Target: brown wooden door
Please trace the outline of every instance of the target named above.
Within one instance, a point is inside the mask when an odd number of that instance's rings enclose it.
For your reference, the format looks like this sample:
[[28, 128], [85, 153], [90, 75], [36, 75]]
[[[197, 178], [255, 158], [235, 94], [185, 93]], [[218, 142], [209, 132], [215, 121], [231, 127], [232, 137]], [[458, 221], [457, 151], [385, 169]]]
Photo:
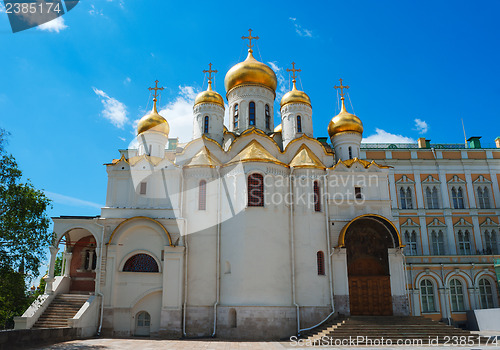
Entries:
[[392, 301], [390, 283], [390, 276], [378, 275], [373, 276], [349, 276], [349, 287], [350, 309], [351, 315], [375, 315], [388, 316], [392, 315]]

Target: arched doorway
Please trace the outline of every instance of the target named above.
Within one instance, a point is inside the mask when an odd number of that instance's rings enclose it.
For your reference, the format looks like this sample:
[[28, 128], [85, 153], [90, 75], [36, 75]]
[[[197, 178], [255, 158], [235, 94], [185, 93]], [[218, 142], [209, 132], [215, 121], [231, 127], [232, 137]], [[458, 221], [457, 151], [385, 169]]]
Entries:
[[347, 265], [349, 292], [349, 303], [351, 315], [379, 315], [388, 316], [393, 314], [393, 310], [389, 266], [388, 249], [397, 247], [401, 244], [396, 230], [387, 219], [374, 215], [360, 217], [350, 222], [341, 233], [347, 253]]
[[[69, 273], [71, 280], [70, 287], [70, 291], [75, 292], [91, 293], [95, 291], [95, 285], [96, 271], [98, 259], [97, 252], [97, 244], [94, 236], [90, 234], [86, 231], [81, 229], [74, 229], [67, 237], [66, 248], [69, 253], [70, 251], [72, 256], [69, 262], [70, 266]], [[85, 234], [85, 236], [80, 237]]]
[[149, 313], [145, 311], [141, 311], [136, 315], [136, 319], [135, 336], [150, 336], [150, 330], [151, 318]]

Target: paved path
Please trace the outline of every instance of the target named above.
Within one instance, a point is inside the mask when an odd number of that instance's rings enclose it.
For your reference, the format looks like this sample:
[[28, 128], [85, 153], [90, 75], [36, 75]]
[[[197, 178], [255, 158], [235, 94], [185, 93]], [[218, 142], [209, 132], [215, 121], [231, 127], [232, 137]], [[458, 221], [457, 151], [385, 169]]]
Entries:
[[[304, 346], [293, 346], [289, 343], [285, 342], [236, 342], [217, 340], [164, 340], [142, 339], [114, 339], [100, 338], [98, 339], [91, 339], [71, 341], [38, 348], [46, 350], [142, 350], [158, 349], [167, 350], [173, 349], [178, 350], [234, 350], [289, 349], [313, 349], [313, 348]], [[388, 347], [384, 346], [374, 347], [330, 347], [322, 346], [315, 349], [382, 349], [386, 350], [395, 349], [411, 349], [440, 350], [461, 349], [466, 350], [470, 349], [477, 350], [500, 350], [500, 346], [490, 346], [480, 345], [471, 347], [438, 346], [416, 347], [405, 346], [399, 347]]]

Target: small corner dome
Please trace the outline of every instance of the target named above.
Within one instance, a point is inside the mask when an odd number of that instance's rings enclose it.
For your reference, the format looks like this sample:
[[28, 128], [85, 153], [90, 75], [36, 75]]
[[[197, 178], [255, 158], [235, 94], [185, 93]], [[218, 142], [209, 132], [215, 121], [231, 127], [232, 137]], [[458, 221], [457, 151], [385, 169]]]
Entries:
[[344, 132], [352, 132], [362, 134], [363, 132], [363, 125], [360, 119], [356, 116], [346, 111], [344, 103], [344, 100], [342, 100], [342, 105], [341, 112], [331, 120], [328, 126], [328, 132], [331, 137], [337, 134]]
[[242, 85], [258, 85], [266, 87], [270, 89], [275, 93], [277, 86], [277, 78], [275, 72], [270, 67], [263, 63], [256, 60], [253, 56], [250, 49], [248, 55], [244, 61], [237, 64], [228, 71], [225, 77], [225, 86], [226, 92], [228, 92], [235, 87]]
[[139, 121], [137, 127], [137, 133], [138, 135], [144, 132], [148, 131], [152, 131], [162, 133], [168, 136], [170, 129], [169, 125], [166, 119], [157, 113], [156, 106], [154, 106], [153, 110], [148, 114], [142, 117]]
[[274, 128], [274, 133], [281, 133], [282, 131], [282, 124], [280, 124]]
[[209, 103], [218, 105], [224, 108], [224, 101], [221, 95], [215, 91], [212, 90], [210, 82], [207, 91], [203, 91], [198, 94], [195, 99], [194, 106], [195, 106], [202, 103]]
[[286, 105], [292, 103], [300, 103], [305, 104], [311, 107], [311, 101], [309, 97], [305, 92], [297, 90], [295, 84], [294, 82], [294, 84], [292, 90], [288, 92], [283, 96], [281, 100], [280, 107], [282, 108]]

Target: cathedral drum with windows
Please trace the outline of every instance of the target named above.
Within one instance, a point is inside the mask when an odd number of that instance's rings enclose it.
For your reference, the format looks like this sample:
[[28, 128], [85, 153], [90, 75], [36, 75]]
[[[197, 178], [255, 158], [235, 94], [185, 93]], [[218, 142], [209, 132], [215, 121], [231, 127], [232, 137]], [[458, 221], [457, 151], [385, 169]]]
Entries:
[[[120, 157], [106, 165], [108, 177], [106, 204], [97, 217], [65, 216], [53, 218], [56, 237], [52, 248], [45, 296], [16, 321], [16, 328], [31, 328], [54, 298], [64, 293], [86, 294], [89, 300], [69, 324], [86, 337], [96, 333], [115, 336], [198, 337], [216, 336], [223, 338], [278, 339], [299, 333], [336, 313], [347, 315], [421, 315], [437, 320], [446, 319], [458, 324], [466, 322], [466, 311], [499, 307], [498, 287], [493, 260], [499, 258], [500, 178], [500, 137], [496, 148], [481, 147], [478, 137], [471, 138], [469, 146], [457, 144], [433, 144], [422, 138], [415, 144], [361, 144], [363, 129], [361, 119], [347, 110], [345, 103], [348, 86], [339, 83], [340, 111], [321, 132], [330, 136], [313, 138], [312, 99], [295, 85], [298, 70], [292, 62], [292, 89], [276, 101], [277, 77], [272, 69], [252, 56], [255, 38], [250, 31], [248, 57], [228, 70], [225, 78], [226, 100], [212, 88], [212, 63], [208, 70], [208, 88], [196, 97], [193, 108], [193, 139], [185, 144], [169, 137], [168, 117], [157, 112], [158, 82], [150, 89], [154, 95], [152, 111], [138, 121], [136, 146], [120, 151]], [[64, 267], [62, 276], [54, 276], [55, 257], [64, 245]], [[280, 102], [280, 125], [274, 126], [274, 102]], [[227, 127], [223, 124], [226, 109], [230, 118]]]

